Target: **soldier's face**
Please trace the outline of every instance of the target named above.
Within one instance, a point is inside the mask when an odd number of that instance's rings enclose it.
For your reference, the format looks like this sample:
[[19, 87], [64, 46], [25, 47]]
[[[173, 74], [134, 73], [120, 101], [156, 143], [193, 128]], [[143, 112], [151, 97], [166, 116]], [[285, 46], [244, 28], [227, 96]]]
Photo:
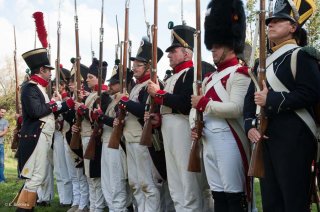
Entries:
[[293, 25], [289, 20], [283, 19], [281, 19], [273, 18], [268, 25], [268, 38], [276, 44], [279, 44], [285, 41], [293, 38], [293, 33], [296, 31], [297, 27], [294, 23]]
[[109, 92], [108, 90], [109, 94], [113, 95], [119, 92], [120, 92], [120, 83], [116, 83], [112, 84], [109, 84]]
[[133, 72], [133, 76], [137, 79], [139, 79], [144, 76], [146, 70], [146, 66], [145, 63], [142, 62], [137, 60], [135, 60], [134, 59], [132, 68]]
[[71, 79], [68, 85], [70, 91], [73, 92], [74, 90], [75, 84], [73, 80], [71, 82]]
[[169, 51], [168, 56], [171, 69], [172, 68], [176, 67], [179, 64], [185, 61], [186, 61], [187, 54], [184, 50], [183, 52], [183, 47], [175, 47], [177, 48], [173, 48]]
[[92, 88], [90, 89], [94, 88], [95, 85], [98, 84], [98, 79], [95, 75], [89, 74], [87, 74], [87, 78], [86, 80], [89, 88]]
[[47, 81], [50, 81], [51, 77], [51, 69], [43, 67], [41, 67], [40, 70], [39, 75], [44, 79]]

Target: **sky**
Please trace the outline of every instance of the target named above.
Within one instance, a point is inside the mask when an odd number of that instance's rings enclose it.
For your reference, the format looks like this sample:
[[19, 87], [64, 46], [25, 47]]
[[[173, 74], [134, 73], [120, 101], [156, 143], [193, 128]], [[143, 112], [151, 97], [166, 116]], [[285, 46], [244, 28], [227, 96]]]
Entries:
[[[17, 47], [17, 58], [21, 61], [21, 55], [25, 52], [34, 49], [35, 31], [35, 24], [31, 14], [37, 11], [43, 12], [44, 16], [44, 20], [48, 34], [48, 41], [51, 46], [51, 64], [54, 64], [57, 57], [57, 24], [60, 11], [61, 32], [60, 57], [60, 61], [64, 68], [71, 69], [70, 58], [75, 57], [76, 52], [75, 47], [74, 0], [60, 0], [60, 9], [59, 11], [59, 0], [0, 0], [0, 27], [1, 31], [0, 38], [0, 68], [4, 66], [4, 62], [6, 58], [13, 58], [14, 45], [13, 26], [15, 26]], [[90, 66], [91, 62], [91, 39], [92, 41], [92, 47], [96, 57], [99, 58], [99, 33], [101, 14], [101, 0], [77, 0], [77, 5], [79, 29], [79, 36], [81, 63]], [[114, 64], [115, 54], [115, 46], [117, 43], [116, 16], [118, 17], [120, 40], [124, 40], [124, 34], [125, 0], [104, 0], [104, 30], [103, 57], [108, 63], [107, 79], [111, 76], [112, 68]], [[129, 36], [132, 43], [132, 56], [136, 55], [142, 37], [147, 35], [145, 22], [143, 2], [145, 2], [146, 20], [153, 25], [153, 0], [130, 0], [129, 17]], [[164, 51], [170, 45], [171, 37], [171, 32], [167, 27], [168, 21], [173, 21], [176, 26], [182, 24], [181, 11], [181, 0], [158, 0], [158, 46]], [[184, 19], [189, 26], [195, 27], [195, 0], [183, 0], [183, 15]], [[164, 55], [158, 64], [158, 74], [162, 79], [167, 69], [170, 69], [167, 55], [165, 52]], [[203, 42], [203, 23], [207, 5], [210, 0], [201, 0], [201, 7], [202, 44]], [[212, 64], [211, 53], [202, 45], [202, 59]], [[23, 74], [27, 66], [22, 62], [18, 64], [19, 73]], [[37, 37], [36, 48], [42, 47]]]

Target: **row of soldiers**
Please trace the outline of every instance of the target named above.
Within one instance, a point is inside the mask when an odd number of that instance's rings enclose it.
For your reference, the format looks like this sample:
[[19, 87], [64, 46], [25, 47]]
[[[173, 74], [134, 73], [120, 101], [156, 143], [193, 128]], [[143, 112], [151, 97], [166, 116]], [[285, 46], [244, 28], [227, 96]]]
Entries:
[[[298, 45], [303, 45], [302, 26], [313, 12], [313, 1], [302, 1], [298, 4], [288, 0], [277, 0], [274, 14], [265, 21], [268, 28], [268, 38], [275, 44], [267, 61], [267, 77], [262, 90], [255, 92], [254, 83], [250, 80], [248, 67], [240, 63], [239, 58], [244, 49], [246, 20], [242, 0], [214, 0], [209, 3], [204, 26], [205, 31], [204, 42], [207, 48], [212, 51], [212, 57], [217, 69], [206, 75], [202, 83], [202, 95], [193, 95], [194, 70], [193, 65], [194, 34], [195, 29], [186, 25], [179, 25], [172, 28], [172, 43], [166, 50], [173, 75], [164, 81], [152, 82], [150, 78], [151, 42], [142, 40], [136, 56], [130, 58], [133, 64], [131, 74], [128, 74], [127, 83], [136, 80], [129, 94], [121, 93], [120, 87], [121, 77], [118, 60], [108, 81], [108, 86], [102, 86], [101, 102], [97, 103], [99, 61], [94, 58], [91, 67], [81, 66], [87, 91], [77, 91], [74, 86], [74, 75], [71, 74], [69, 85], [70, 93], [56, 93], [50, 101], [45, 91], [51, 76], [51, 68], [46, 49], [38, 49], [27, 52], [22, 55], [31, 70], [31, 79], [22, 88], [21, 97], [23, 121], [18, 152], [21, 175], [27, 179], [16, 201], [17, 211], [32, 211], [37, 197], [36, 191], [45, 179], [48, 164], [47, 153], [51, 146], [53, 134], [56, 142], [64, 140], [68, 155], [60, 154], [56, 157], [69, 160], [68, 173], [73, 172], [73, 186], [78, 185], [77, 194], [73, 193], [72, 211], [102, 211], [107, 206], [110, 211], [129, 211], [132, 203], [135, 211], [143, 212], [164, 211], [201, 211], [234, 212], [255, 211], [252, 180], [247, 174], [250, 161], [250, 142], [258, 142], [262, 136], [257, 129], [256, 106], [264, 107], [268, 118], [269, 124], [264, 137], [263, 150], [265, 169], [265, 176], [261, 181], [263, 211], [308, 211], [310, 206], [311, 179], [311, 165], [314, 160], [316, 145], [314, 133], [310, 123], [314, 123], [315, 116], [313, 106], [320, 98], [320, 74], [316, 56]], [[203, 151], [202, 156], [203, 166], [200, 173], [187, 171], [190, 150], [193, 140], [199, 139], [193, 124], [195, 110], [204, 113], [204, 128], [202, 134]], [[101, 142], [96, 142], [94, 160], [83, 159], [83, 155], [87, 150], [95, 121], [102, 125]], [[119, 149], [107, 148], [113, 127], [124, 124], [123, 137]], [[153, 128], [153, 147], [140, 145], [144, 122], [150, 118]], [[76, 150], [69, 147], [72, 134], [81, 133], [82, 149]], [[144, 112], [148, 97], [153, 97], [157, 107], [156, 112], [151, 114]], [[127, 111], [123, 124], [117, 117], [119, 109]], [[74, 92], [78, 92], [84, 101], [78, 102], [71, 97]], [[75, 115], [82, 120], [80, 128], [73, 123]], [[296, 109], [304, 109], [310, 119], [297, 113]], [[102, 78], [105, 80], [107, 65], [104, 61]], [[159, 47], [157, 62], [161, 59], [163, 52]]]

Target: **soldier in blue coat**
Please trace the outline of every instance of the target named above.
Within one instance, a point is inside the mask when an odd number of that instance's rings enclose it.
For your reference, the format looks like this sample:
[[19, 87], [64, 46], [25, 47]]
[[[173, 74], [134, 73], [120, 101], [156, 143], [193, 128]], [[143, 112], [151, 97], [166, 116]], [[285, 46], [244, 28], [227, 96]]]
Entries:
[[255, 111], [257, 105], [263, 107], [268, 120], [268, 124], [263, 142], [263, 155], [265, 170], [265, 176], [260, 180], [262, 197], [263, 211], [288, 211], [293, 212], [310, 211], [310, 202], [312, 189], [311, 170], [312, 162], [315, 158], [316, 148], [316, 131], [313, 106], [320, 100], [320, 75], [317, 60], [309, 52], [306, 47], [301, 48], [304, 42], [301, 36], [303, 31], [302, 26], [313, 12], [315, 5], [313, 1], [302, 1], [298, 6], [287, 0], [277, 0], [274, 15], [266, 20], [269, 40], [276, 43], [266, 61], [266, 72], [267, 80], [260, 92], [254, 92], [253, 82], [249, 88], [245, 100], [244, 110], [245, 126], [248, 137], [252, 142], [257, 142], [261, 136], [256, 127]]
[[25, 184], [17, 197], [17, 211], [32, 211], [35, 205], [37, 196], [36, 192], [38, 188], [44, 180], [46, 175], [46, 168], [48, 165], [47, 154], [51, 146], [53, 133], [55, 128], [55, 122], [53, 113], [65, 112], [68, 108], [73, 106], [73, 100], [62, 102], [57, 94], [50, 102], [50, 100], [46, 92], [46, 87], [50, 81], [52, 68], [50, 65], [47, 55], [47, 50], [42, 48], [29, 51], [23, 54], [22, 56], [29, 67], [31, 71], [31, 79], [21, 87], [21, 98], [23, 122], [20, 134], [20, 140], [18, 153], [19, 163], [19, 167], [22, 177], [26, 178]]

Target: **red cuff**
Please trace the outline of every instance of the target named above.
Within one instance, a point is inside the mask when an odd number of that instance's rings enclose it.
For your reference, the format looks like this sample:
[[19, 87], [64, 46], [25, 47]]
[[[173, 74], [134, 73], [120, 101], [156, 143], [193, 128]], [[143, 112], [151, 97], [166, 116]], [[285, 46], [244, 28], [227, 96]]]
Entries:
[[69, 96], [67, 92], [63, 92], [61, 95], [62, 100], [63, 99]]
[[21, 125], [23, 121], [23, 117], [21, 116], [19, 116], [17, 120], [18, 124], [20, 124]]
[[80, 105], [80, 106], [77, 111], [77, 113], [81, 116], [85, 115], [85, 113], [86, 113], [88, 108], [84, 105]]
[[72, 98], [68, 98], [66, 101], [66, 103], [69, 109], [73, 109], [75, 105], [75, 103], [73, 99]]
[[125, 110], [127, 105], [125, 104], [129, 102], [129, 98], [126, 96], [124, 96], [120, 99], [119, 104], [120, 109], [121, 109]]
[[97, 121], [102, 114], [103, 116], [103, 111], [100, 109], [97, 110], [91, 113], [91, 116], [92, 120]]
[[206, 97], [202, 97], [198, 103], [196, 107], [197, 110], [201, 112], [203, 112], [205, 109], [207, 105], [210, 100], [210, 99]]
[[248, 68], [247, 66], [243, 66], [239, 67], [236, 71], [238, 73], [245, 75], [249, 77]]
[[155, 103], [159, 105], [163, 105], [163, 102], [164, 96], [167, 92], [163, 90], [158, 90], [155, 95], [154, 100]]
[[130, 101], [129, 100], [129, 97], [127, 96], [123, 96], [121, 99], [121, 101], [126, 102]]
[[49, 102], [49, 106], [52, 111], [52, 112], [56, 112], [58, 108], [58, 107], [55, 101], [54, 102], [53, 100]]

